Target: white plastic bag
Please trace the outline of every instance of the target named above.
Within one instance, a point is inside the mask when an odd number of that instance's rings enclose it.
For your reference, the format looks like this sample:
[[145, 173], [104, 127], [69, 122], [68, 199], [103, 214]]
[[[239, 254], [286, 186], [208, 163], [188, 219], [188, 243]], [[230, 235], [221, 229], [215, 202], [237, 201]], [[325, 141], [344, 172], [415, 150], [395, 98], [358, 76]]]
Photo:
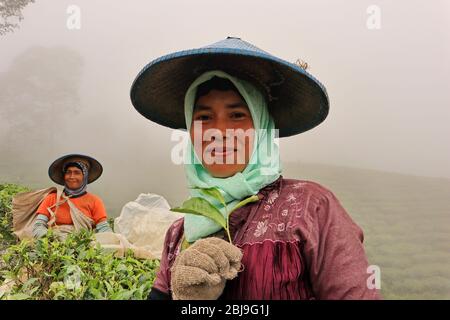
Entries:
[[174, 221], [184, 216], [183, 214], [170, 211], [170, 207], [166, 199], [159, 195], [155, 194], [140, 194], [138, 198], [134, 201], [127, 203], [122, 209], [120, 216], [115, 219], [114, 224], [114, 231], [123, 235], [133, 246], [144, 248], [150, 251], [156, 258], [161, 259], [166, 231]]

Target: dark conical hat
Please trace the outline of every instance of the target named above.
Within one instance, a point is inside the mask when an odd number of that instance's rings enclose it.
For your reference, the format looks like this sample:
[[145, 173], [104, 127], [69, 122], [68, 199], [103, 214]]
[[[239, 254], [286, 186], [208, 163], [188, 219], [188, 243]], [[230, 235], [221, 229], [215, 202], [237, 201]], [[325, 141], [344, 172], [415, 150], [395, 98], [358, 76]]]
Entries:
[[268, 100], [269, 110], [279, 131], [280, 137], [290, 136], [304, 132], [315, 127], [326, 119], [329, 109], [329, 100], [325, 87], [300, 65], [283, 60], [274, 56], [239, 38], [228, 37], [224, 40], [198, 49], [186, 50], [162, 56], [146, 65], [138, 75], [132, 85], [130, 94], [132, 103], [137, 111], [147, 118], [161, 125], [176, 129], [186, 129], [184, 114], [184, 97], [187, 90], [193, 81], [204, 72], [211, 70], [221, 70], [244, 80], [250, 81], [264, 92]]
[[89, 174], [88, 175], [88, 183], [92, 183], [100, 177], [103, 171], [102, 165], [95, 159], [91, 157], [85, 155], [79, 154], [70, 154], [61, 157], [55, 160], [50, 166], [48, 170], [48, 173], [51, 180], [58, 184], [63, 185], [65, 184], [63, 169], [65, 164], [71, 162], [81, 161], [87, 166]]

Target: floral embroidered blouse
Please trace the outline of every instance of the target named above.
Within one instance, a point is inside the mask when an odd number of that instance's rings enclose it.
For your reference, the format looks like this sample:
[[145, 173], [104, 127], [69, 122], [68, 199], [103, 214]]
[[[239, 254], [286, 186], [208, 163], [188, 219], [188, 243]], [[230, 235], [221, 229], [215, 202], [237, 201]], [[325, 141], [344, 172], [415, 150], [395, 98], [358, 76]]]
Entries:
[[[230, 217], [230, 229], [234, 244], [243, 250], [243, 260], [244, 269], [235, 280], [228, 281], [221, 299], [243, 299], [260, 300], [281, 299], [285, 300], [294, 299], [308, 300], [313, 299], [381, 299], [379, 290], [367, 285], [369, 277], [367, 260], [363, 245], [363, 231], [351, 218], [331, 191], [317, 183], [309, 181], [280, 178], [271, 184], [260, 190], [258, 194], [260, 201], [254, 202], [234, 211]], [[178, 219], [167, 231], [160, 269], [152, 287], [163, 293], [170, 295], [170, 268], [180, 250], [183, 234], [183, 219]]]

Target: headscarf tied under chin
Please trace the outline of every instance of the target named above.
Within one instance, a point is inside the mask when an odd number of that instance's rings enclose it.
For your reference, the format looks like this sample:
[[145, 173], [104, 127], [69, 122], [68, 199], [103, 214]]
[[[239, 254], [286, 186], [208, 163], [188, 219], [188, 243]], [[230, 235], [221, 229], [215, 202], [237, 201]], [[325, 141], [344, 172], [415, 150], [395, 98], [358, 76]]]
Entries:
[[[238, 203], [245, 198], [258, 193], [258, 191], [276, 180], [280, 177], [281, 171], [278, 146], [275, 141], [275, 124], [269, 113], [266, 100], [262, 93], [249, 82], [239, 79], [219, 70], [206, 72], [196, 79], [187, 90], [185, 97], [185, 110], [186, 129], [190, 130], [197, 88], [201, 84], [211, 79], [215, 76], [230, 80], [234, 85], [246, 102], [252, 117], [255, 133], [252, 154], [248, 164], [244, 170], [226, 178], [218, 178], [211, 176], [203, 166], [196, 154], [191, 140], [189, 140], [188, 149], [186, 153], [185, 170], [189, 187], [195, 187], [206, 188], [215, 187], [221, 192], [225, 200], [227, 210], [216, 200], [206, 196], [196, 189], [190, 189], [191, 196], [205, 198], [218, 208], [224, 216]], [[207, 217], [190, 214], [186, 214], [184, 220], [184, 227], [185, 237], [188, 242], [193, 242], [201, 238], [206, 237], [220, 230], [220, 226]]]
[[65, 164], [63, 168], [63, 175], [66, 172], [68, 167], [76, 167], [78, 168], [82, 171], [83, 175], [83, 180], [81, 186], [77, 189], [70, 189], [66, 184], [64, 187], [64, 193], [68, 196], [72, 197], [81, 195], [86, 192], [88, 181], [88, 169], [86, 165], [83, 162], [79, 161], [73, 161], [75, 162], [70, 162]]

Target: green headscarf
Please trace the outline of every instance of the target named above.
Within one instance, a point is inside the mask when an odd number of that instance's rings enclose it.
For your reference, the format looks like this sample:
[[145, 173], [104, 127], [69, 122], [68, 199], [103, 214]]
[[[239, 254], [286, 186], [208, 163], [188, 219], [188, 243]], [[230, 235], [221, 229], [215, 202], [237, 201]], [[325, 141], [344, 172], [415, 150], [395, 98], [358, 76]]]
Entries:
[[[275, 124], [269, 113], [266, 100], [262, 93], [249, 82], [239, 79], [219, 70], [206, 72], [196, 79], [187, 90], [184, 104], [186, 127], [189, 133], [191, 125], [194, 105], [198, 86], [216, 76], [230, 80], [242, 96], [247, 104], [252, 117], [255, 130], [254, 145], [249, 163], [243, 171], [226, 178], [218, 178], [211, 176], [201, 163], [194, 150], [193, 142], [189, 139], [185, 162], [185, 170], [189, 187], [209, 188], [214, 187], [218, 188], [224, 197], [228, 212], [241, 200], [257, 193], [261, 189], [278, 179], [281, 173], [281, 169], [278, 146], [275, 142]], [[222, 228], [208, 218], [191, 214], [186, 214], [184, 220], [184, 227], [185, 237], [188, 242], [193, 242], [201, 238], [206, 237], [220, 230]], [[192, 197], [203, 197], [220, 209], [225, 218], [225, 208], [216, 200], [202, 194], [199, 190], [191, 189], [190, 193]]]

